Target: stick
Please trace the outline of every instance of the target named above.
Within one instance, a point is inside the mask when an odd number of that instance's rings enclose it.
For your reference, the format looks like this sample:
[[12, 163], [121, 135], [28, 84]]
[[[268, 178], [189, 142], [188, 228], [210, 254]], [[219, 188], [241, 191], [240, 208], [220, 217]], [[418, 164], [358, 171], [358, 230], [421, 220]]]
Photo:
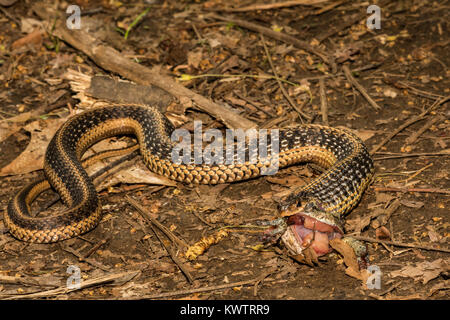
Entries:
[[0, 275], [0, 283], [29, 286], [37, 286], [41, 287], [45, 286], [50, 287], [58, 287], [52, 284], [42, 283], [35, 279], [31, 277], [22, 277], [14, 276]]
[[334, 35], [339, 32], [351, 26], [356, 23], [357, 23], [366, 18], [367, 15], [365, 11], [361, 14], [357, 14], [352, 17], [350, 17], [348, 21], [344, 21], [343, 23], [339, 23], [338, 27], [334, 27], [328, 28], [331, 26], [327, 25], [327, 28], [324, 29], [329, 30], [315, 37], [320, 43]]
[[413, 143], [427, 130], [438, 121], [442, 120], [442, 117], [438, 116], [432, 118], [423, 125], [419, 130], [415, 131], [414, 132], [412, 135], [405, 140], [406, 144], [410, 144], [409, 145]]
[[319, 81], [320, 90], [321, 108], [322, 121], [324, 125], [328, 126], [329, 125], [328, 118], [328, 107], [326, 95], [325, 90], [324, 78], [321, 78]]
[[377, 145], [372, 149], [370, 153], [373, 155], [376, 152], [386, 143], [390, 140], [400, 132], [407, 127], [416, 122], [423, 119], [423, 117], [436, 108], [441, 105], [448, 101], [450, 98], [450, 96], [447, 96], [435, 101], [432, 106], [427, 109], [420, 114], [413, 118], [407, 121], [398, 128], [395, 130], [384, 139]]
[[380, 110], [382, 109], [370, 96], [362, 85], [353, 77], [351, 72], [348, 66], [344, 65], [342, 69], [347, 79], [366, 99], [372, 107], [376, 110]]
[[[183, 247], [187, 247], [186, 243], [177, 237], [169, 230], [163, 225], [153, 218], [149, 212], [133, 199], [126, 194], [126, 198], [129, 203], [136, 208], [143, 218], [148, 220], [166, 235], [171, 241], [180, 245]], [[186, 277], [188, 281], [192, 284], [194, 279], [188, 270], [177, 256], [175, 252], [161, 239], [159, 235], [151, 224], [151, 227], [156, 236], [168, 253], [173, 261], [179, 268]]]
[[350, 236], [353, 238], [357, 240], [359, 240], [374, 243], [382, 243], [395, 246], [402, 247], [415, 248], [432, 251], [438, 251], [443, 252], [450, 253], [450, 249], [442, 248], [437, 248], [429, 246], [419, 245], [413, 244], [394, 241], [383, 240], [379, 240], [367, 237], [359, 236]]
[[[162, 74], [160, 68], [154, 68], [150, 69], [128, 59], [123, 54], [111, 47], [104, 44], [99, 40], [90, 34], [82, 30], [71, 30], [66, 27], [64, 19], [57, 17], [55, 23], [53, 34], [88, 56], [99, 66], [105, 69], [119, 74], [122, 76], [139, 84], [156, 86], [168, 92], [184, 102], [190, 101], [194, 102], [197, 107], [213, 116], [213, 117], [222, 121], [230, 128], [240, 128], [247, 129], [258, 127], [255, 123], [243, 117], [236, 113], [231, 109], [217, 104], [179, 84], [170, 77]], [[36, 5], [32, 8], [42, 19], [47, 20], [52, 19], [57, 13], [51, 11], [51, 9]]]
[[274, 31], [271, 29], [252, 23], [247, 21], [225, 16], [221, 16], [213, 14], [209, 14], [211, 15], [206, 16], [214, 19], [222, 21], [231, 22], [242, 27], [265, 35], [274, 39], [292, 44], [296, 47], [304, 50], [318, 56], [321, 60], [330, 65], [334, 73], [337, 68], [334, 62], [329, 56], [328, 54], [319, 49], [312, 46], [308, 43], [286, 34], [279, 32]]
[[102, 264], [91, 258], [84, 257], [83, 255], [76, 250], [72, 248], [69, 246], [61, 246], [63, 245], [59, 246], [65, 251], [70, 253], [74, 255], [78, 258], [79, 261], [83, 261], [87, 263], [104, 271], [110, 271], [110, 268]]
[[178, 267], [180, 270], [186, 277], [189, 283], [191, 284], [195, 281], [193, 277], [181, 261], [176, 255], [176, 254], [172, 249], [171, 247], [167, 245], [163, 239], [161, 239], [161, 238], [154, 228], [151, 224], [151, 228], [154, 233], [162, 245], [168, 253], [173, 261]]
[[336, 7], [339, 6], [344, 3], [348, 1], [346, 0], [340, 0], [342, 1], [331, 2], [333, 3], [329, 4], [318, 10], [314, 13], [316, 15], [320, 15], [330, 10], [331, 10]]
[[383, 80], [385, 83], [393, 86], [399, 89], [409, 89], [410, 92], [416, 95], [424, 97], [430, 99], [439, 99], [445, 97], [431, 92], [427, 92], [413, 87], [406, 83], [407, 82], [400, 81], [396, 81], [392, 79], [385, 77], [384, 76]]
[[[158, 299], [177, 296], [181, 295], [185, 295], [202, 292], [206, 292], [218, 290], [222, 290], [230, 288], [242, 286], [251, 285], [259, 281], [259, 282], [263, 280], [268, 274], [264, 274], [259, 277], [254, 279], [241, 281], [227, 284], [212, 286], [197, 288], [195, 289], [181, 290], [170, 292], [163, 293], [152, 295], [145, 295], [138, 298], [141, 299]], [[275, 279], [265, 280], [272, 283]]]
[[445, 155], [450, 156], [450, 153], [448, 152], [438, 152], [436, 153], [421, 153], [401, 154], [394, 154], [389, 156], [389, 155], [385, 157], [375, 158], [372, 160], [376, 161], [392, 159], [406, 158], [411, 157], [420, 157], [424, 156], [428, 157], [441, 156]]
[[126, 195], [126, 199], [131, 205], [137, 209], [139, 213], [143, 216], [144, 219], [148, 220], [157, 227], [172, 241], [185, 248], [189, 247], [187, 243], [177, 237], [169, 230], [163, 225], [151, 216], [151, 214], [135, 200], [130, 197], [131, 196]]
[[264, 40], [264, 37], [261, 33], [261, 40], [265, 50], [265, 52], [273, 73], [280, 88], [287, 101], [288, 101], [291, 106], [300, 116], [301, 121], [303, 122], [303, 117], [310, 120], [312, 118], [302, 112], [298, 105], [293, 101], [292, 100], [281, 81], [280, 81], [277, 73], [272, 61], [272, 59], [266, 44]]
[[401, 192], [405, 192], [403, 193], [409, 192], [430, 193], [450, 194], [450, 190], [441, 189], [435, 188], [401, 188], [389, 187], [375, 186], [375, 185], [370, 187], [374, 188], [377, 191], [384, 191]]
[[84, 289], [89, 287], [101, 285], [113, 282], [120, 282], [124, 281], [126, 282], [130, 280], [140, 273], [140, 271], [129, 271], [125, 272], [112, 273], [102, 276], [96, 278], [85, 280], [81, 282], [79, 287], [69, 288], [66, 286], [62, 286], [55, 289], [39, 292], [29, 294], [11, 295], [13, 296], [6, 295], [0, 296], [0, 298], [7, 300], [26, 299], [39, 298], [50, 297], [69, 293], [75, 291]]
[[88, 258], [93, 254], [102, 246], [108, 242], [111, 238], [106, 238], [108, 239], [103, 239], [94, 245], [87, 253], [83, 255], [83, 259], [87, 259]]
[[281, 2], [269, 4], [257, 4], [239, 8], [225, 8], [213, 9], [213, 11], [236, 12], [244, 12], [260, 10], [278, 9], [279, 8], [296, 6], [301, 5], [306, 5], [310, 6], [329, 1], [327, 0], [292, 0], [290, 1]]

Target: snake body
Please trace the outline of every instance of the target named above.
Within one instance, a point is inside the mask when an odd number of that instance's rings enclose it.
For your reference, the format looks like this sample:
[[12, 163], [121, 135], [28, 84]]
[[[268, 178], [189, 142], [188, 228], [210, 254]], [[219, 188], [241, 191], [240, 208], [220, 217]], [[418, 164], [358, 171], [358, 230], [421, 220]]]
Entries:
[[[12, 198], [4, 215], [4, 222], [13, 236], [21, 240], [39, 243], [49, 243], [71, 238], [91, 230], [98, 224], [101, 218], [101, 204], [92, 181], [81, 164], [81, 159], [85, 151], [96, 142], [105, 138], [118, 135], [131, 134], [137, 138], [143, 160], [151, 171], [177, 181], [195, 184], [209, 184], [226, 183], [253, 178], [261, 175], [261, 171], [269, 166], [274, 157], [271, 153], [264, 159], [260, 158], [255, 162], [248, 161], [225, 164], [217, 164], [173, 163], [171, 154], [175, 144], [170, 138], [174, 128], [170, 121], [155, 108], [150, 106], [121, 104], [91, 109], [72, 117], [62, 125], [48, 145], [44, 163], [45, 180], [37, 181], [25, 187]], [[316, 125], [301, 125], [293, 128], [279, 129], [279, 152], [276, 159], [280, 168], [303, 162], [313, 162], [325, 168], [325, 172], [306, 186], [292, 193], [282, 205], [280, 209], [285, 210], [299, 202], [312, 201], [319, 204], [327, 220], [339, 219], [355, 206], [373, 176], [373, 164], [367, 149], [359, 138], [348, 130]], [[67, 210], [56, 215], [41, 217], [30, 217], [30, 206], [34, 199], [49, 186], [53, 187], [59, 194]]]

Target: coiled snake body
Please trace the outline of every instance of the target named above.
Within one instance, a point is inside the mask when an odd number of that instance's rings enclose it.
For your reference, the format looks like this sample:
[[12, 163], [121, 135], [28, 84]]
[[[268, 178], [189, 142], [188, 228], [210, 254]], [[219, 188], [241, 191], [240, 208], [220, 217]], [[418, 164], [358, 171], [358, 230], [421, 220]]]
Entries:
[[[23, 188], [10, 202], [4, 216], [4, 222], [13, 236], [21, 240], [39, 243], [48, 243], [70, 238], [92, 230], [101, 220], [101, 206], [94, 185], [81, 164], [80, 160], [84, 152], [96, 142], [107, 137], [131, 133], [137, 137], [143, 159], [150, 170], [180, 182], [206, 184], [227, 183], [256, 177], [261, 174], [261, 170], [269, 165], [272, 155], [253, 163], [211, 164], [177, 164], [172, 161], [171, 155], [174, 144], [170, 138], [174, 128], [167, 118], [153, 107], [138, 105], [111, 105], [86, 111], [69, 119], [57, 132], [49, 144], [45, 157], [44, 169], [47, 180], [37, 181]], [[322, 175], [304, 187], [292, 193], [279, 208], [283, 212], [299, 210], [317, 220], [331, 226], [342, 233], [339, 224], [340, 218], [355, 206], [373, 175], [373, 163], [363, 142], [350, 131], [318, 125], [301, 125], [295, 128], [279, 129], [279, 152], [277, 159], [280, 168], [302, 162], [314, 162], [327, 169]], [[42, 217], [30, 217], [30, 204], [44, 190], [49, 188], [49, 184], [58, 192], [68, 209], [58, 215]]]

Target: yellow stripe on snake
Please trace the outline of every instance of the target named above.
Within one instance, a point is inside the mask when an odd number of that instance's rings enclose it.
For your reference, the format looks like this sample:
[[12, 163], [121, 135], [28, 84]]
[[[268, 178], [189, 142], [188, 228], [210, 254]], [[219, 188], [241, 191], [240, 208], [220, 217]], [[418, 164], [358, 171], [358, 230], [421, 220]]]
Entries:
[[[49, 243], [71, 238], [92, 230], [101, 220], [101, 204], [92, 181], [81, 164], [81, 158], [86, 150], [101, 139], [118, 135], [133, 135], [137, 138], [143, 160], [151, 171], [177, 181], [195, 184], [207, 184], [228, 183], [253, 178], [261, 175], [261, 170], [270, 166], [272, 154], [263, 159], [259, 158], [255, 163], [251, 162], [224, 164], [178, 164], [173, 162], [171, 155], [175, 142], [170, 140], [174, 128], [170, 121], [155, 108], [149, 106], [124, 104], [95, 108], [71, 117], [57, 132], [49, 144], [45, 156], [44, 169], [46, 180], [37, 181], [23, 188], [10, 202], [4, 216], [4, 222], [13, 236], [21, 240], [39, 243]], [[304, 187], [292, 193], [280, 206], [280, 211], [285, 216], [294, 214], [289, 223], [293, 225], [292, 229], [303, 235], [303, 242], [311, 233], [316, 237], [324, 234], [329, 238], [342, 235], [341, 218], [356, 205], [373, 176], [374, 168], [367, 149], [359, 138], [348, 130], [316, 125], [299, 125], [298, 127], [279, 129], [279, 152], [276, 156], [280, 168], [304, 162], [314, 162], [327, 170], [319, 177]], [[47, 189], [50, 185], [59, 195], [68, 209], [56, 215], [41, 217], [30, 217], [30, 205], [41, 192]], [[314, 227], [308, 227], [312, 222]]]

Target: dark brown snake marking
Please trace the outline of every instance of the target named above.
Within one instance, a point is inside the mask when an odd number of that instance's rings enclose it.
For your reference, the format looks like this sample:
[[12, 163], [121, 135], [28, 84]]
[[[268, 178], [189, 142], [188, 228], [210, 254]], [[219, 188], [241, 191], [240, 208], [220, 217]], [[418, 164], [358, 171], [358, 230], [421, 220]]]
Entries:
[[[4, 221], [11, 234], [18, 239], [38, 243], [49, 243], [71, 238], [91, 230], [98, 224], [101, 218], [101, 207], [95, 187], [83, 167], [80, 160], [84, 152], [96, 142], [107, 137], [131, 133], [137, 137], [143, 159], [150, 170], [171, 179], [186, 183], [205, 184], [226, 183], [248, 179], [261, 175], [262, 168], [268, 167], [273, 159], [271, 155], [254, 163], [246, 162], [242, 164], [206, 165], [176, 164], [172, 162], [171, 153], [174, 143], [170, 138], [174, 128], [167, 118], [153, 107], [138, 105], [112, 105], [104, 107], [92, 109], [70, 118], [57, 132], [49, 144], [45, 157], [44, 169], [47, 180], [37, 181], [25, 187], [11, 200], [4, 215]], [[280, 168], [303, 162], [313, 162], [327, 169], [320, 177], [290, 195], [280, 208], [284, 210], [301, 202], [312, 203], [322, 211], [323, 220], [332, 225], [356, 205], [373, 176], [374, 167], [366, 147], [358, 137], [346, 130], [317, 125], [302, 125], [294, 128], [279, 129], [279, 144], [280, 148], [278, 158]], [[30, 217], [30, 204], [44, 190], [51, 186], [58, 192], [68, 209], [57, 215], [45, 217]]]

